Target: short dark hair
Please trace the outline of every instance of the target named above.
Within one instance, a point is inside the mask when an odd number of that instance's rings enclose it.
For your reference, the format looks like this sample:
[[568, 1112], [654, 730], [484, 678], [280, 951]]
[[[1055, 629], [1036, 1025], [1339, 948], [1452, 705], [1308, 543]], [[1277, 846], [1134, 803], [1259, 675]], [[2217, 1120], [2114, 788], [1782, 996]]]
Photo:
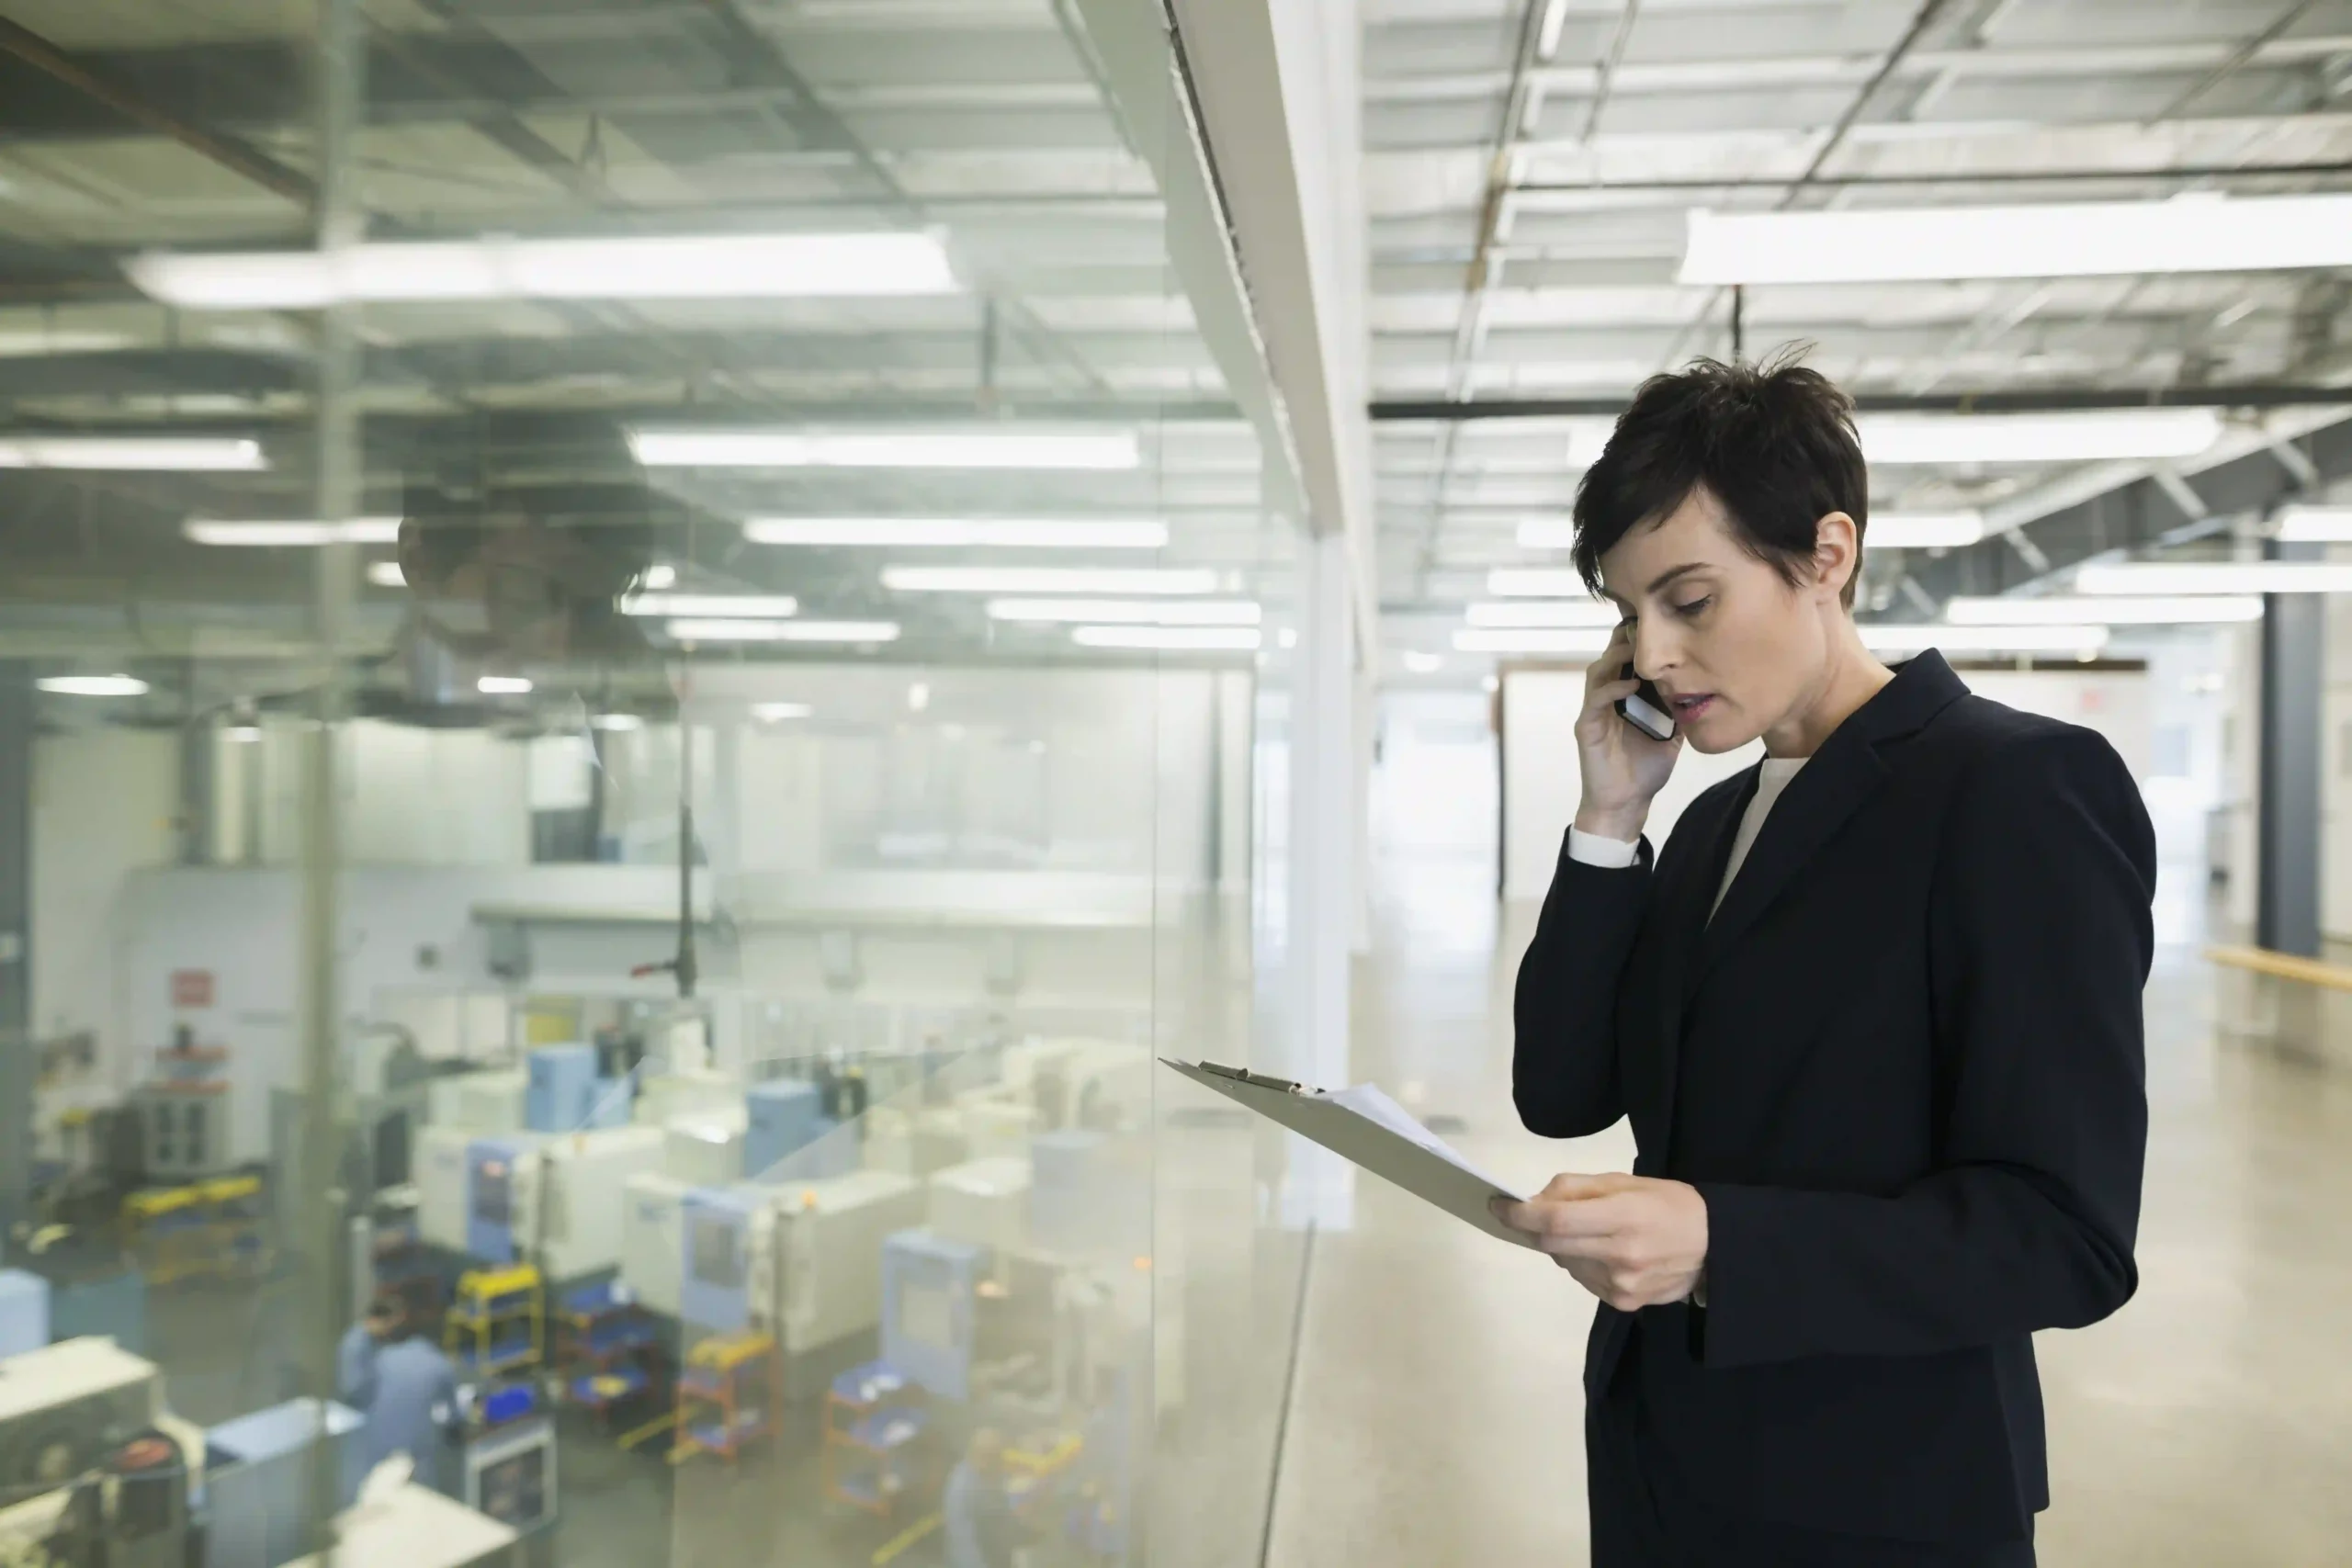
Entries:
[[[1574, 564], [1589, 590], [1600, 592], [1600, 558], [1635, 527], [1664, 519], [1702, 486], [1721, 503], [1741, 547], [1793, 585], [1815, 547], [1817, 520], [1834, 511], [1850, 515], [1860, 536], [1867, 523], [1868, 480], [1849, 398], [1820, 372], [1799, 363], [1803, 347], [1782, 349], [1760, 363], [1726, 364], [1705, 357], [1645, 381], [1615, 426], [1603, 453], [1580, 479], [1574, 506]], [[1842, 597], [1851, 606], [1860, 575], [1859, 565]]]

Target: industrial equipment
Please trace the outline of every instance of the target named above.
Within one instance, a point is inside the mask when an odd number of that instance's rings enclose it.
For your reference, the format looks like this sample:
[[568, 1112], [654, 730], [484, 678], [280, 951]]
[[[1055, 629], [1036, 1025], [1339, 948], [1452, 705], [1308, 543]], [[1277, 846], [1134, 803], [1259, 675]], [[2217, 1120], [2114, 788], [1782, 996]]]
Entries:
[[534, 1416], [494, 1427], [467, 1442], [463, 1461], [463, 1498], [469, 1507], [514, 1529], [527, 1532], [553, 1520], [558, 1495], [557, 1450], [553, 1423], [543, 1416]]
[[450, 1309], [444, 1318], [444, 1346], [452, 1355], [458, 1375], [470, 1379], [492, 1379], [538, 1365], [545, 1348], [545, 1295], [542, 1276], [537, 1269], [526, 1264], [468, 1272], [458, 1278]]
[[869, 1111], [865, 1120], [864, 1162], [867, 1168], [893, 1171], [921, 1179], [946, 1168], [961, 1164], [972, 1157], [966, 1124], [966, 1108], [945, 1107], [910, 1111], [894, 1107], [880, 1107]]
[[435, 1128], [464, 1129], [479, 1134], [513, 1132], [524, 1128], [528, 1077], [521, 1071], [495, 1070], [456, 1075], [433, 1080], [427, 1092], [430, 1121]]
[[1033, 1179], [1031, 1165], [1015, 1157], [976, 1160], [935, 1172], [929, 1179], [929, 1228], [938, 1237], [999, 1252], [1017, 1252], [1028, 1242]]
[[337, 1508], [347, 1507], [356, 1498], [361, 1480], [365, 1451], [359, 1438], [363, 1417], [348, 1406], [305, 1398], [261, 1410], [206, 1431], [207, 1568], [273, 1568], [300, 1554], [310, 1540], [307, 1465], [311, 1447], [322, 1435], [333, 1452], [337, 1476]]
[[0, 1361], [0, 1496], [17, 1496], [65, 1484], [97, 1466], [116, 1444], [153, 1425], [160, 1410], [159, 1370], [151, 1362], [119, 1349], [109, 1339], [88, 1337], [64, 1341]]
[[[550, 1281], [564, 1282], [616, 1267], [621, 1258], [625, 1189], [629, 1177], [660, 1168], [666, 1145], [665, 1134], [650, 1127], [622, 1126], [547, 1139], [513, 1165], [513, 1213], [510, 1241], [515, 1255], [535, 1259]], [[476, 1193], [478, 1222], [486, 1223], [484, 1190]]]
[[175, 1180], [210, 1175], [232, 1166], [231, 1100], [225, 1080], [176, 1081], [167, 1080], [141, 1086], [130, 1092], [128, 1102], [142, 1126], [144, 1170], [149, 1178]]
[[50, 1340], [51, 1285], [47, 1280], [21, 1269], [0, 1269], [0, 1358], [11, 1358], [46, 1346]]
[[[382, 1494], [366, 1494], [358, 1504], [335, 1517], [333, 1568], [503, 1568], [521, 1561], [517, 1530], [416, 1483], [407, 1483]], [[286, 1564], [284, 1568], [326, 1568], [326, 1558], [314, 1555]]]
[[664, 1172], [696, 1186], [724, 1186], [745, 1179], [744, 1152], [748, 1119], [745, 1108], [739, 1105], [722, 1111], [690, 1112], [673, 1118], [665, 1126]]
[[682, 1203], [684, 1247], [680, 1317], [696, 1329], [726, 1335], [764, 1329], [779, 1342], [788, 1393], [813, 1393], [841, 1370], [868, 1357], [880, 1312], [878, 1258], [886, 1237], [922, 1220], [925, 1195], [916, 1182], [894, 1173], [870, 1172], [773, 1187], [752, 1184], [689, 1192]]
[[698, 1186], [662, 1170], [633, 1174], [625, 1184], [621, 1223], [620, 1278], [647, 1309], [672, 1317], [680, 1316], [682, 1271], [685, 1254], [684, 1200]]
[[1097, 1132], [1072, 1129], [1039, 1135], [1030, 1149], [1034, 1183], [1029, 1199], [1029, 1244], [1043, 1251], [1066, 1256], [1125, 1258], [1151, 1251], [1149, 1171], [1136, 1161], [1140, 1149], [1133, 1141]]
[[485, 1134], [469, 1126], [436, 1123], [422, 1129], [416, 1140], [413, 1161], [415, 1184], [419, 1192], [417, 1219], [420, 1238], [428, 1246], [460, 1256], [471, 1253], [472, 1189], [472, 1150]]
[[600, 1077], [601, 1052], [594, 1044], [569, 1043], [540, 1047], [529, 1053], [523, 1123], [528, 1130], [548, 1134], [624, 1125], [628, 1122], [633, 1095], [630, 1080]]
[[881, 1259], [882, 1310], [880, 1341], [882, 1361], [910, 1377], [936, 1397], [962, 1402], [968, 1397], [977, 1327], [977, 1289], [983, 1261], [981, 1249], [917, 1230], [892, 1235], [885, 1241]]
[[537, 1138], [512, 1134], [472, 1139], [465, 1155], [465, 1226], [462, 1250], [472, 1258], [494, 1263], [513, 1262], [518, 1256], [518, 1245], [527, 1241], [531, 1231], [521, 1221], [517, 1190], [520, 1168], [537, 1147]]
[[[816, 1083], [783, 1077], [752, 1086], [745, 1097], [749, 1122], [744, 1145], [744, 1172], [752, 1179], [831, 1175], [838, 1171], [816, 1169], [812, 1162], [828, 1162], [826, 1145], [839, 1125], [824, 1112], [824, 1093]], [[814, 1145], [816, 1151], [794, 1160]]]
[[994, 1090], [970, 1098], [963, 1108], [962, 1117], [971, 1160], [1026, 1157], [1032, 1139], [1038, 1131], [1040, 1117], [1035, 1105], [999, 1096]]
[[734, 1460], [749, 1444], [775, 1435], [780, 1428], [783, 1397], [776, 1345], [769, 1335], [754, 1332], [711, 1337], [689, 1349], [676, 1386], [675, 1442], [670, 1457], [673, 1462], [701, 1452]]
[[694, 1113], [720, 1112], [741, 1109], [744, 1097], [742, 1085], [736, 1080], [715, 1073], [680, 1073], [639, 1076], [632, 1119], [643, 1125], [663, 1126], [677, 1116]]

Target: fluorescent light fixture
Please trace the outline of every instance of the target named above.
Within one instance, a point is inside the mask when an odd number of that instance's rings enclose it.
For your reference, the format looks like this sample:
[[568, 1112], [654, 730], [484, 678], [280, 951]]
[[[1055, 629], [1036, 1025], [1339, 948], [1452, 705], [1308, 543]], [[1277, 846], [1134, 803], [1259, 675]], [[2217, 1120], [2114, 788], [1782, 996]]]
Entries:
[[1951, 624], [1973, 626], [2011, 626], [2096, 624], [2120, 626], [2207, 624], [2256, 621], [2264, 615], [2263, 601], [2256, 595], [2211, 595], [2126, 596], [1955, 597], [1946, 604], [1943, 615]]
[[1516, 534], [1517, 543], [1522, 547], [1533, 549], [1568, 549], [1574, 546], [1576, 530], [1573, 521], [1566, 518], [1528, 518], [1518, 524]]
[[893, 622], [825, 622], [782, 620], [684, 618], [669, 621], [664, 629], [672, 639], [683, 642], [751, 642], [866, 644], [896, 641], [901, 629]]
[[1080, 646], [1110, 649], [1176, 651], [1256, 651], [1261, 644], [1261, 633], [1253, 627], [1107, 626], [1080, 626], [1072, 630], [1072, 640]]
[[932, 690], [927, 682], [918, 681], [910, 683], [907, 689], [906, 699], [910, 712], [926, 712], [931, 701]]
[[1428, 674], [1436, 672], [1442, 669], [1445, 661], [1442, 655], [1420, 650], [1405, 650], [1401, 656], [1402, 664], [1408, 671], [1418, 674]]
[[2352, 592], [2352, 562], [2293, 561], [2210, 561], [2206, 562], [2129, 562], [2086, 566], [2077, 570], [2074, 584], [2080, 593], [2094, 595], [2226, 595]]
[[1586, 628], [1493, 628], [1473, 627], [1454, 631], [1452, 641], [1456, 651], [1499, 654], [1549, 655], [1589, 658], [1598, 656], [1609, 643], [1609, 632]]
[[1257, 602], [1232, 600], [1125, 600], [1091, 598], [1088, 599], [992, 599], [986, 607], [989, 618], [1004, 622], [1036, 624], [1125, 624], [1221, 626], [1257, 626], [1263, 615]]
[[2337, 268], [2352, 266], [2352, 195], [2241, 197], [2193, 192], [2165, 200], [1736, 214], [1691, 210], [1679, 281], [1685, 285], [1864, 283]]
[[590, 721], [594, 728], [608, 732], [623, 733], [642, 730], [644, 722], [640, 716], [621, 712], [607, 712], [593, 716]]
[[1977, 654], [2094, 653], [2105, 645], [2110, 633], [2106, 626], [2094, 624], [2041, 626], [1954, 626], [1940, 624], [1867, 624], [1859, 627], [1865, 647], [1877, 653], [1917, 653], [1931, 648], [1949, 653]]
[[642, 587], [649, 591], [665, 591], [674, 588], [678, 575], [675, 566], [665, 563], [658, 563], [648, 568], [642, 578]]
[[1865, 546], [1895, 548], [1959, 547], [1973, 544], [1984, 537], [1985, 525], [1982, 513], [1973, 511], [1891, 513], [1871, 516], [1865, 531]]
[[1577, 571], [1567, 569], [1496, 569], [1488, 574], [1487, 592], [1499, 598], [1527, 597], [1590, 600], [1592, 595]]
[[1465, 624], [1475, 627], [1501, 628], [1613, 628], [1623, 616], [1613, 604], [1584, 598], [1473, 603], [1465, 608]]
[[2352, 504], [2341, 505], [2292, 505], [2282, 510], [2276, 520], [2276, 537], [2283, 543], [2352, 543]]
[[518, 676], [483, 675], [477, 682], [478, 693], [487, 696], [529, 694], [534, 689], [534, 684], [529, 679]]
[[1201, 569], [1131, 569], [943, 567], [888, 566], [881, 571], [882, 586], [899, 592], [973, 592], [1021, 596], [1206, 595], [1216, 591], [1217, 573]]
[[763, 545], [842, 547], [954, 547], [1153, 549], [1166, 547], [1170, 534], [1167, 523], [1154, 519], [963, 519], [874, 517], [798, 518], [752, 518], [742, 525], [745, 539]]
[[796, 702], [773, 701], [750, 704], [749, 711], [753, 718], [762, 722], [779, 722], [802, 719], [811, 716], [814, 709], [808, 705]]
[[367, 580], [375, 586], [397, 589], [405, 588], [406, 584], [402, 569], [397, 561], [381, 561], [369, 564], [366, 571]]
[[24, 436], [0, 438], [0, 468], [131, 471], [259, 471], [268, 467], [258, 442], [247, 438]]
[[877, 430], [833, 432], [794, 429], [630, 429], [627, 438], [637, 459], [647, 467], [1131, 470], [1141, 466], [1140, 443], [1133, 431], [1050, 431], [1022, 427], [983, 426], [952, 430]]
[[778, 619], [795, 617], [800, 609], [797, 599], [789, 595], [708, 594], [666, 592], [646, 592], [624, 597], [619, 606], [624, 614], [634, 616], [754, 619]]
[[397, 544], [402, 522], [401, 516], [353, 518], [338, 522], [307, 520], [237, 521], [190, 518], [183, 524], [183, 533], [192, 543], [215, 547], [301, 547], [344, 543], [358, 545]]
[[55, 694], [98, 697], [127, 697], [143, 695], [151, 690], [149, 683], [136, 678], [120, 673], [105, 675], [61, 676], [40, 679], [36, 683], [40, 691]]
[[226, 728], [222, 732], [224, 739], [232, 742], [243, 744], [258, 743], [263, 738], [263, 732], [257, 725], [242, 724]]
[[331, 252], [151, 253], [126, 262], [125, 272], [143, 292], [165, 303], [199, 310], [316, 309], [337, 303], [438, 301], [511, 299], [736, 299], [932, 295], [956, 292], [958, 286], [939, 240], [920, 231], [873, 233], [746, 234], [359, 244]]
[[2018, 464], [2175, 458], [2197, 456], [2213, 445], [2223, 430], [2220, 412], [2207, 408], [2153, 408], [2030, 413], [1949, 414], [1878, 413], [1860, 415], [1856, 423], [1866, 460], [1878, 464]]

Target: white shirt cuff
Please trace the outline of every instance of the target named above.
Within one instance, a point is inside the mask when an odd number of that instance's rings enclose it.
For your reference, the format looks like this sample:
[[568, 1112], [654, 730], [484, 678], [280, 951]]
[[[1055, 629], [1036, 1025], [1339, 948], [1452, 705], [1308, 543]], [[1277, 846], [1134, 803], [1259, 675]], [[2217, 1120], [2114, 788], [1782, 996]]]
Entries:
[[1571, 827], [1568, 835], [1567, 852], [1570, 859], [1581, 863], [1607, 869], [1623, 869], [1634, 865], [1638, 858], [1638, 841], [1629, 842], [1585, 833]]

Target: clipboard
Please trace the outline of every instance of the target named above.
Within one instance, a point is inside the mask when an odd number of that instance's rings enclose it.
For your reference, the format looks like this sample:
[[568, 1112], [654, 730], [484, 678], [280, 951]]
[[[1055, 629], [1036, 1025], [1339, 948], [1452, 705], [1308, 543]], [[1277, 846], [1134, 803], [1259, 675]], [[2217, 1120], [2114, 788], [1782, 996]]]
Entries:
[[1164, 1065], [1497, 1238], [1532, 1249], [1534, 1242], [1495, 1218], [1487, 1205], [1497, 1196], [1524, 1201], [1527, 1195], [1490, 1177], [1463, 1158], [1375, 1086], [1368, 1084], [1328, 1093], [1283, 1079], [1216, 1064], [1161, 1058]]

